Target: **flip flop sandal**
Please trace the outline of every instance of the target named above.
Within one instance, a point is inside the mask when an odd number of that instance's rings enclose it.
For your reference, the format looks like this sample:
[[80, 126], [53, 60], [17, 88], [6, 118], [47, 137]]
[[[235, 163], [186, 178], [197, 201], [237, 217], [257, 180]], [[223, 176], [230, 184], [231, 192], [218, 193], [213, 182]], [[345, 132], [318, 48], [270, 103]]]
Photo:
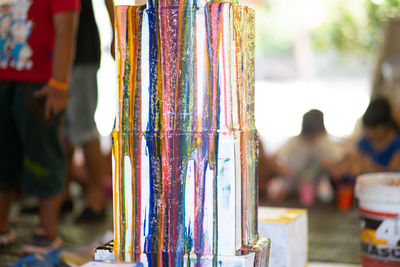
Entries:
[[62, 249], [53, 249], [42, 255], [43, 254], [35, 254], [26, 256], [19, 260], [15, 262], [8, 263], [6, 267], [11, 267], [32, 266], [59, 266], [61, 262], [60, 261], [60, 254], [62, 251]]
[[26, 242], [22, 245], [21, 250], [24, 254], [44, 254], [52, 250], [61, 248], [63, 244], [62, 238], [58, 237], [51, 239], [43, 235], [34, 234], [31, 240], [27, 242]]
[[8, 246], [11, 245], [16, 242], [16, 235], [13, 231], [9, 230], [8, 231], [0, 233], [0, 247]]

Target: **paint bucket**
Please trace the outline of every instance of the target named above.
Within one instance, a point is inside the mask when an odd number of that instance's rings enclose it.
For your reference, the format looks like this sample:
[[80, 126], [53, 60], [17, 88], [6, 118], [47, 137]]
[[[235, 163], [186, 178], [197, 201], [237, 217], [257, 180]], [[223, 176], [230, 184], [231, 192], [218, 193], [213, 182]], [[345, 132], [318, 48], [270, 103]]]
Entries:
[[353, 205], [353, 196], [354, 198], [353, 190], [353, 186], [351, 185], [341, 184], [337, 186], [336, 201], [337, 208], [342, 211], [346, 211], [351, 209]]
[[391, 267], [400, 267], [400, 173], [374, 173], [359, 176], [356, 185], [356, 195], [359, 200], [360, 215], [361, 223], [361, 262], [363, 267], [376, 267], [380, 266]]

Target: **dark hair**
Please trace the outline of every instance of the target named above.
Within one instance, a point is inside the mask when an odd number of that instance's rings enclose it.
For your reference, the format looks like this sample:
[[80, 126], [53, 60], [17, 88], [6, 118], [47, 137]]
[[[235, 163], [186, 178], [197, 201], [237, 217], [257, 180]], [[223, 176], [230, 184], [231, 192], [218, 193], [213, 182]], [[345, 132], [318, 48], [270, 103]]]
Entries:
[[399, 128], [392, 116], [391, 109], [390, 105], [387, 99], [383, 98], [377, 98], [373, 100], [372, 100], [366, 110], [362, 118], [363, 126], [368, 127], [375, 127], [381, 125], [388, 125], [394, 128], [394, 129], [399, 130]]
[[319, 110], [315, 109], [312, 109], [303, 115], [302, 126], [301, 135], [309, 135], [322, 133], [326, 132], [326, 129], [324, 123], [324, 117], [323, 113]]

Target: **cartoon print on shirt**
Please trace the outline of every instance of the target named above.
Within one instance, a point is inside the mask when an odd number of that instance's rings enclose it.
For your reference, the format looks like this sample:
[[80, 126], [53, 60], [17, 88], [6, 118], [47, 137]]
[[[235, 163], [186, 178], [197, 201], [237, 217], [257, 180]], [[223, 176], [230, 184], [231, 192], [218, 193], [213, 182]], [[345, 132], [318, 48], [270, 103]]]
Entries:
[[12, 36], [10, 46], [10, 51], [12, 58], [11, 63], [11, 67], [12, 67], [18, 70], [29, 69], [32, 67], [32, 61], [29, 59], [32, 55], [32, 51], [30, 47], [27, 43], [28, 37], [30, 36], [32, 29], [32, 23], [27, 21], [20, 21], [14, 22], [13, 20], [10, 30]]
[[0, 68], [6, 68], [8, 65], [8, 63], [10, 55], [8, 49], [8, 43], [9, 45], [8, 39], [9, 31], [12, 20], [11, 13], [10, 15], [9, 9], [10, 11], [10, 6], [6, 5], [0, 7]]
[[13, 0], [12, 3], [8, 3], [2, 6], [1, 5], [0, 22], [0, 68], [4, 68], [11, 67], [18, 70], [24, 70], [31, 69], [33, 64], [31, 58], [33, 53], [31, 48], [28, 43], [28, 39], [32, 32], [32, 21], [27, 20], [29, 10], [32, 4], [32, 0]]

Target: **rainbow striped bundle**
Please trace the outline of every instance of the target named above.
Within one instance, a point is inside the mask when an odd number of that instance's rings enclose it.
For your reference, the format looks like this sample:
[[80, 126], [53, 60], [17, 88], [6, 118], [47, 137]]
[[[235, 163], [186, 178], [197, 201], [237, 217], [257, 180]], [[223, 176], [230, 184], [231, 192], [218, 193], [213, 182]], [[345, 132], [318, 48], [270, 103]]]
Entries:
[[269, 240], [259, 240], [257, 229], [257, 142], [254, 118], [254, 11], [235, 3], [227, 2], [198, 3], [192, 0], [151, 0], [145, 5], [116, 5], [116, 30], [119, 110], [113, 135], [114, 245], [113, 251], [117, 260], [140, 261], [150, 266], [250, 266], [265, 266], [268, 256]]

